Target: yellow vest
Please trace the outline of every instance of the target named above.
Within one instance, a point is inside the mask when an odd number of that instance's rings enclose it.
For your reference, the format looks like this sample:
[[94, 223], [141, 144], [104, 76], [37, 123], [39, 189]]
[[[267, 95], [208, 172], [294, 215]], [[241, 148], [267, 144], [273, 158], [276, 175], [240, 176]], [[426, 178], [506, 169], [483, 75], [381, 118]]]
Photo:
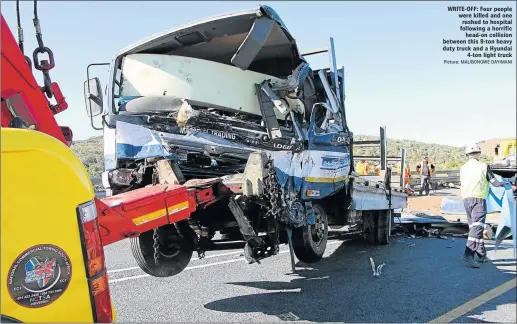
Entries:
[[358, 174], [363, 175], [369, 175], [370, 168], [368, 162], [362, 163], [363, 162], [358, 162], [356, 165], [355, 170]]
[[489, 183], [487, 179], [487, 164], [471, 158], [460, 168], [461, 194], [462, 198], [466, 198], [468, 197], [485, 199], [488, 197], [489, 187]]

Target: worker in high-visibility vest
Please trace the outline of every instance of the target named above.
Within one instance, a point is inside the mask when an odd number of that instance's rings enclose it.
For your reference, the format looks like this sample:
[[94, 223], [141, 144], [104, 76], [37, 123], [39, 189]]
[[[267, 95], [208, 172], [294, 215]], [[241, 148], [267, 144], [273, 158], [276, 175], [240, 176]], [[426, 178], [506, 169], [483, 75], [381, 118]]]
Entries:
[[409, 182], [411, 175], [411, 168], [410, 170], [409, 165], [410, 164], [406, 163], [404, 178], [405, 181], [404, 182], [409, 185], [410, 182]]
[[[468, 160], [460, 169], [461, 195], [465, 209], [467, 213], [467, 219], [469, 227], [469, 233], [463, 258], [471, 267], [478, 268], [480, 262], [487, 262], [486, 251], [483, 240], [483, 232], [485, 225], [485, 221], [487, 210], [486, 199], [489, 193], [489, 183], [496, 187], [503, 187], [512, 185], [508, 182], [500, 182], [495, 179], [494, 175], [487, 163], [479, 161], [481, 154], [481, 150], [478, 144], [474, 144], [466, 147], [466, 153]], [[477, 254], [478, 260], [474, 260]]]
[[430, 181], [432, 175], [433, 175], [435, 168], [435, 166], [429, 161], [429, 157], [426, 155], [423, 160], [418, 166], [417, 164], [417, 170], [419, 173], [421, 177], [420, 192], [420, 196], [425, 191], [426, 195], [429, 195], [430, 193], [431, 186]]
[[[404, 187], [408, 189], [408, 194], [410, 194], [410, 196], [413, 192], [412, 188], [410, 186], [411, 168], [410, 170], [409, 165], [410, 164], [406, 163], [406, 167], [404, 169]], [[400, 175], [402, 171], [401, 170], [401, 162], [398, 162], [397, 167], [398, 174]]]
[[374, 169], [374, 176], [380, 176], [380, 167], [378, 163], [376, 163]]
[[367, 161], [363, 159], [358, 162], [355, 167], [355, 171], [360, 175], [370, 175], [370, 167], [369, 163], [365, 162]]
[[404, 175], [404, 179], [405, 185], [408, 191], [408, 194], [411, 195], [413, 194], [413, 190], [410, 185], [411, 170], [408, 163], [406, 163], [405, 173]]

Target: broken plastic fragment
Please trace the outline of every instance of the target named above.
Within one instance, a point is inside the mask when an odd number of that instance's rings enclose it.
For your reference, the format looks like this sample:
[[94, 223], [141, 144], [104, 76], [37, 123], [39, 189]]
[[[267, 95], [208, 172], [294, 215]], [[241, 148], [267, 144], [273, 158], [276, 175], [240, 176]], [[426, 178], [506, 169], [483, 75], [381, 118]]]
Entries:
[[373, 259], [373, 258], [370, 257], [370, 261], [372, 268], [374, 278], [375, 277], [379, 277], [382, 269], [385, 264], [386, 263], [382, 263], [382, 264], [377, 266], [377, 268], [375, 267], [375, 263]]
[[183, 102], [181, 106], [178, 111], [178, 115], [176, 121], [179, 127], [184, 127], [190, 118], [199, 116], [199, 112], [193, 109], [187, 100], [183, 100]]

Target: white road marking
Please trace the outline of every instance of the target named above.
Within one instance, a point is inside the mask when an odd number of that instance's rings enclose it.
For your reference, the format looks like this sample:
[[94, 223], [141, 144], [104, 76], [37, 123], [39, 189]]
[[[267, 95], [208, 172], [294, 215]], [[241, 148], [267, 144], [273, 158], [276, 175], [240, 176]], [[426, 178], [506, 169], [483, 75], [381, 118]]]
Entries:
[[[243, 261], [245, 261], [245, 258], [240, 258], [224, 261], [212, 263], [200, 265], [186, 267], [183, 271], [185, 271], [203, 268], [220, 265], [225, 264], [233, 263]], [[143, 278], [151, 276], [148, 274], [139, 275], [109, 280], [109, 283], [113, 283]], [[138, 267], [131, 267], [131, 268], [112, 270], [107, 272], [110, 273], [124, 271], [131, 269], [141, 269]], [[331, 241], [326, 243], [329, 245], [336, 244], [341, 243], [344, 241]], [[279, 252], [279, 254], [288, 253], [289, 251], [288, 249]], [[217, 256], [226, 255], [227, 254], [221, 254]], [[236, 252], [231, 254], [237, 254]]]
[[[219, 254], [205, 256], [203, 259], [215, 258], [215, 257], [219, 257], [231, 255], [238, 254], [242, 253], [242, 251], [233, 251], [235, 252], [231, 252]], [[115, 273], [124, 271], [128, 271], [138, 269], [140, 269], [140, 267], [136, 266], [134, 267], [130, 267], [121, 269], [109, 270], [106, 272], [111, 273]], [[196, 258], [192, 259], [195, 260], [202, 260], [202, 259]]]

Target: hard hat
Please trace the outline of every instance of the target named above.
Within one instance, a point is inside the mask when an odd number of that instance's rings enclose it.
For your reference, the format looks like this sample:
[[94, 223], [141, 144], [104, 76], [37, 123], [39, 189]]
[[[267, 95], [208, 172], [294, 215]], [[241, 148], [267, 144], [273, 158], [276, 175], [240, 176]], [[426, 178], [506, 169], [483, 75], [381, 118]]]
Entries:
[[469, 154], [477, 153], [481, 153], [481, 149], [479, 145], [476, 142], [475, 144], [467, 145], [465, 153], [468, 155]]

